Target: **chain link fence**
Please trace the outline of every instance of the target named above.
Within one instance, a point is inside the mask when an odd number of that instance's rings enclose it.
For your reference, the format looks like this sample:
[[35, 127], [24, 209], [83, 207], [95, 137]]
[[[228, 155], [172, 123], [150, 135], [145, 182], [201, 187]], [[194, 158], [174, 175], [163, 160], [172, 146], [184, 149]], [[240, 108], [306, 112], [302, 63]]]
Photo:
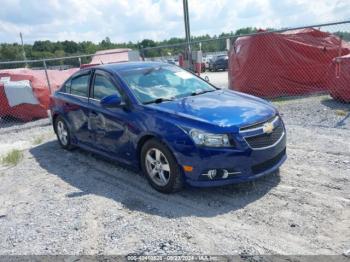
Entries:
[[349, 70], [350, 38], [350, 23], [343, 23], [292, 30], [286, 30], [282, 32], [259, 32], [254, 35], [239, 37], [233, 40], [229, 53], [229, 72], [228, 76], [230, 88], [239, 91], [266, 98], [273, 98], [310, 95], [325, 93], [330, 95], [335, 99], [350, 103], [349, 88], [350, 74]]
[[[289, 28], [278, 30], [258, 30], [254, 33], [226, 36], [219, 38], [191, 42], [191, 52], [201, 51], [203, 59], [201, 77], [206, 78], [217, 87], [230, 89], [261, 97], [270, 101], [283, 113], [288, 114], [289, 124], [300, 123], [305, 126], [315, 126], [343, 128], [350, 129], [350, 21], [323, 24], [294, 28]], [[167, 61], [171, 63], [179, 63], [179, 59], [185, 52], [186, 47], [185, 43], [181, 45], [149, 48], [144, 51], [146, 59]], [[167, 56], [159, 57], [152, 57], [151, 51], [156, 50], [160, 47]], [[190, 70], [196, 70], [193, 66]]]
[[[195, 53], [200, 51], [202, 59], [200, 62], [191, 57], [187, 57], [193, 65], [187, 67], [193, 71], [199, 70], [194, 66], [196, 62], [201, 63], [201, 73], [213, 80], [214, 84], [220, 87], [231, 89], [270, 99], [321, 94], [329, 94], [337, 101], [350, 102], [349, 84], [350, 80], [350, 57], [346, 55], [350, 54], [350, 21], [341, 22], [278, 30], [259, 30], [252, 34], [234, 35], [213, 39], [206, 39], [192, 42], [190, 49]], [[142, 52], [146, 60], [161, 61], [181, 65], [181, 58], [186, 60], [186, 52], [187, 47], [185, 43], [143, 49]], [[227, 72], [220, 74], [213, 74], [209, 72]], [[162, 56], [155, 56], [155, 54], [165, 54]]]
[[[350, 21], [270, 31], [260, 30], [254, 33], [242, 35], [227, 35], [213, 39], [205, 39], [191, 42], [190, 50], [196, 55], [189, 56], [186, 51], [188, 48], [185, 43], [139, 49], [140, 58], [149, 61], [161, 61], [182, 66], [186, 65], [189, 70], [197, 70], [196, 63], [200, 65], [201, 77], [208, 77], [210, 82], [221, 88], [228, 88], [269, 99], [277, 103], [291, 99], [299, 99], [311, 96], [321, 97], [319, 103], [324, 99], [333, 103], [350, 102]], [[49, 104], [49, 96], [72, 74], [80, 68], [103, 62], [102, 56], [118, 55], [122, 56], [129, 52], [112, 50], [104, 54], [90, 54], [49, 59], [0, 62], [0, 128], [12, 122], [26, 122], [47, 117], [47, 112]], [[341, 104], [340, 109], [343, 115], [347, 116], [350, 109], [347, 104]], [[128, 56], [116, 61], [130, 60]]]
[[40, 119], [48, 118], [48, 112], [50, 100], [50, 95], [62, 85], [64, 81], [81, 68], [83, 68], [99, 64], [107, 63], [112, 60], [121, 62], [125, 61], [134, 60], [138, 57], [138, 52], [127, 49], [121, 49], [119, 52], [114, 49], [94, 54], [79, 55], [73, 56], [47, 59], [18, 61], [12, 61], [0, 62], [0, 128]]

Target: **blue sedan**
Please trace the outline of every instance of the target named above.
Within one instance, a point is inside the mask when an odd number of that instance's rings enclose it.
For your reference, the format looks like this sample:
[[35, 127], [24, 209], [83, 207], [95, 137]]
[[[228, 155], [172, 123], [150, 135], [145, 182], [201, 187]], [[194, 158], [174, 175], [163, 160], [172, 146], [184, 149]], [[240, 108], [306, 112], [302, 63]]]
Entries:
[[51, 98], [51, 112], [54, 129], [60, 144], [65, 150], [79, 147], [93, 152], [118, 162], [141, 170], [151, 185], [158, 191], [169, 193], [180, 190], [185, 184], [198, 187], [217, 186], [252, 180], [275, 171], [286, 160], [286, 134], [283, 122], [275, 107], [260, 98], [229, 90], [221, 90], [193, 74], [173, 65], [153, 62], [128, 62], [130, 63], [107, 64], [83, 69], [71, 76]]

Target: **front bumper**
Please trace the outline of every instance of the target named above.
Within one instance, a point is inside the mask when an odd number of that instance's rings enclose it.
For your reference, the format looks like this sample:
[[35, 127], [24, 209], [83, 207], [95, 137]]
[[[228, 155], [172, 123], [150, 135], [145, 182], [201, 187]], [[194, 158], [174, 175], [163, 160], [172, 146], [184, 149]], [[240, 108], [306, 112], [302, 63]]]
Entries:
[[[188, 157], [179, 161], [180, 165], [188, 165], [193, 166], [193, 172], [184, 172], [185, 176], [185, 180], [189, 185], [197, 187], [203, 187], [220, 186], [254, 180], [265, 175], [272, 173], [280, 167], [287, 158], [286, 151], [286, 135], [284, 134], [277, 144], [262, 150], [256, 150], [249, 148], [242, 150], [228, 149], [202, 148], [198, 149], [196, 156]], [[204, 174], [213, 169], [220, 170], [229, 170], [236, 174], [226, 178], [203, 179], [203, 174]]]
[[188, 184], [195, 187], [211, 187], [220, 186], [239, 183], [244, 182], [252, 181], [261, 177], [271, 174], [277, 170], [284, 163], [287, 158], [287, 154], [284, 154], [280, 160], [274, 165], [267, 169], [257, 174], [249, 175], [245, 175], [243, 174], [230, 179], [223, 179], [217, 180], [205, 181], [186, 179], [187, 184]]

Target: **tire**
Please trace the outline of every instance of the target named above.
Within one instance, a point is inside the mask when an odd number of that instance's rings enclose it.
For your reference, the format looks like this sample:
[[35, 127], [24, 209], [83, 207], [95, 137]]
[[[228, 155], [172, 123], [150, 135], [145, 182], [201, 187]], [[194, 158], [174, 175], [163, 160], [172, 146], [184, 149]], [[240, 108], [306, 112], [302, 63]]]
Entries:
[[60, 116], [58, 116], [55, 120], [54, 124], [54, 128], [58, 141], [60, 145], [63, 149], [70, 150], [74, 148], [74, 147], [71, 143], [71, 133], [69, 128], [65, 120]]
[[141, 155], [140, 157], [142, 170], [151, 186], [158, 191], [164, 193], [173, 193], [179, 191], [183, 188], [183, 180], [182, 173], [178, 164], [175, 158], [170, 150], [164, 144], [159, 141], [155, 139], [149, 139], [143, 146], [141, 150]]

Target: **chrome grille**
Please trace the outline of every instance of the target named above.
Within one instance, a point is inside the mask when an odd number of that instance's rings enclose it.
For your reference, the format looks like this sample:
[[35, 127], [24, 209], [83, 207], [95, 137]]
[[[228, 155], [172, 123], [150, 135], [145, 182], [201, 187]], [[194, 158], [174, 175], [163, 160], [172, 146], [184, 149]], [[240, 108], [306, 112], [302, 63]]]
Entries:
[[249, 131], [253, 129], [255, 129], [262, 128], [265, 123], [270, 122], [270, 123], [273, 122], [277, 121], [280, 118], [277, 116], [273, 116], [273, 117], [267, 120], [262, 122], [256, 123], [252, 125], [241, 127], [240, 129], [241, 133], [243, 131]]
[[284, 134], [284, 131], [283, 124], [280, 123], [277, 127], [275, 127], [272, 133], [268, 134], [262, 134], [254, 136], [249, 137], [245, 137], [246, 142], [248, 143], [251, 148], [256, 149], [267, 147], [274, 145]]

